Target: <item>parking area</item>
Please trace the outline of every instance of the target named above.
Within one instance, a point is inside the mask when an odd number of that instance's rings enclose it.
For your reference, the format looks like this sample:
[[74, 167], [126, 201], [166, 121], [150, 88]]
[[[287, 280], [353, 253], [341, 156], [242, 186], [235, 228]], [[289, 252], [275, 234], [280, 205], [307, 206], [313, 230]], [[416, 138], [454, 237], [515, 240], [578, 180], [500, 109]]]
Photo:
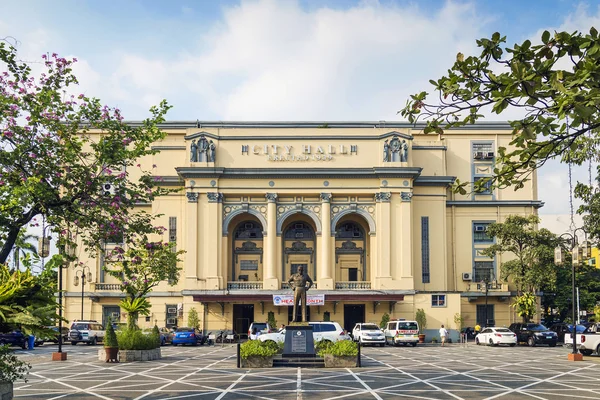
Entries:
[[225, 399], [255, 398], [260, 399], [393, 399], [401, 398], [438, 399], [562, 399], [566, 398], [595, 399], [600, 398], [600, 357], [586, 357], [584, 362], [573, 363], [566, 361], [569, 348], [491, 347], [468, 345], [368, 348], [363, 348], [363, 367], [354, 369], [309, 369], [287, 368], [259, 369], [237, 369], [235, 345], [188, 347], [162, 347], [162, 360], [142, 363], [108, 364], [97, 361], [98, 346], [65, 346], [69, 354], [67, 362], [50, 362], [50, 354], [57, 346], [44, 346], [31, 352], [18, 350], [21, 358], [29, 360], [33, 366], [27, 383], [15, 383], [15, 398], [34, 399]]

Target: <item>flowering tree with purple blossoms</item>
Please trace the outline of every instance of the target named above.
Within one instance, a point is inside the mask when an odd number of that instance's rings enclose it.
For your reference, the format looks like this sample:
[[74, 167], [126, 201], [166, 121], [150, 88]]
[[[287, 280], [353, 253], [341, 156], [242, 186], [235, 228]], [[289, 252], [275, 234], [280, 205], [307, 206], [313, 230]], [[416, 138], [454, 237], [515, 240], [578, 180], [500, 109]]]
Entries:
[[83, 243], [84, 250], [92, 257], [100, 250], [98, 245], [118, 236], [121, 243], [132, 243], [135, 235], [146, 235], [160, 232], [152, 225], [153, 216], [136, 208], [136, 204], [152, 202], [156, 197], [174, 191], [157, 185], [158, 180], [148, 171], [141, 171], [139, 179], [131, 179], [128, 172], [133, 168], [141, 168], [138, 159], [157, 153], [150, 146], [166, 136], [158, 127], [170, 107], [165, 101], [150, 109], [151, 116], [140, 124], [125, 123], [119, 110], [102, 105], [98, 99], [81, 95], [72, 95], [78, 82], [72, 71], [72, 65], [78, 60], [62, 58], [55, 54], [43, 57], [45, 72], [35, 77], [29, 65], [19, 61], [14, 47], [0, 39], [0, 263], [5, 263], [21, 231], [38, 218], [42, 218], [59, 232], [59, 248], [65, 248], [75, 235], [66, 235], [67, 231], [77, 234], [77, 240]]
[[155, 242], [148, 241], [145, 236], [136, 237], [129, 248], [117, 247], [108, 253], [110, 261], [105, 269], [108, 274], [121, 280], [121, 290], [126, 293], [126, 298], [121, 301], [120, 305], [128, 314], [128, 328], [136, 330], [138, 315], [149, 315], [150, 309], [150, 304], [146, 298], [147, 294], [160, 283], [166, 281], [171, 285], [176, 285], [178, 281], [180, 268], [176, 265], [180, 261], [179, 257], [184, 251], [175, 251], [175, 243]]

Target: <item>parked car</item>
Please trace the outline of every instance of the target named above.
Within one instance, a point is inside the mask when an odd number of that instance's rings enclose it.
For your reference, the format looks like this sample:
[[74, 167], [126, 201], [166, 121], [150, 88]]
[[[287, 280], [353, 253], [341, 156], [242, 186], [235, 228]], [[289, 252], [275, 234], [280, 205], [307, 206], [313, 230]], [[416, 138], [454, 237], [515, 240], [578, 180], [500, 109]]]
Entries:
[[[582, 355], [588, 356], [595, 352], [600, 356], [600, 333], [592, 332], [589, 328], [580, 334], [578, 329], [576, 332], [577, 343], [577, 347]], [[568, 347], [572, 347], [573, 342], [571, 333], [565, 333], [565, 345]]]
[[[315, 342], [324, 340], [325, 341], [336, 342], [342, 340], [351, 340], [351, 338], [338, 322], [328, 321], [320, 322], [315, 321], [308, 324], [313, 327], [313, 337]], [[281, 331], [265, 334], [258, 335], [258, 340], [263, 341], [272, 341], [282, 343], [285, 341], [285, 335], [286, 329], [279, 330]]]
[[[176, 330], [176, 328], [170, 328], [162, 327], [160, 328], [159, 329], [159, 333], [160, 331], [162, 337], [164, 337], [164, 344], [162, 345], [171, 344]], [[162, 343], [162, 339], [161, 337], [161, 341]]]
[[[51, 336], [45, 336], [40, 340], [45, 343], [45, 342], [58, 343], [58, 339], [59, 335], [58, 336], [59, 327], [55, 326], [47, 326], [46, 329], [49, 329], [55, 331], [55, 335]], [[69, 328], [65, 326], [62, 326], [62, 342], [65, 343], [69, 340], [68, 339]]]
[[21, 331], [17, 330], [13, 330], [8, 332], [0, 333], [0, 344], [3, 345], [5, 344], [11, 346], [17, 346], [23, 348], [21, 349], [26, 349], [28, 345], [27, 337]]
[[94, 320], [74, 321], [71, 325], [71, 329], [69, 330], [68, 339], [73, 346], [80, 342], [83, 342], [89, 345], [93, 345], [103, 341], [105, 333], [104, 327], [101, 324]]
[[419, 326], [416, 321], [396, 320], [389, 321], [384, 330], [386, 344], [397, 346], [401, 344], [405, 345], [409, 344], [416, 348], [418, 342]]
[[257, 335], [260, 331], [260, 334], [271, 333], [271, 331], [270, 327], [268, 323], [258, 322], [252, 322], [248, 330], [248, 339], [251, 340], [255, 340], [257, 337]]
[[484, 329], [475, 337], [475, 343], [478, 345], [483, 344], [487, 344], [497, 346], [500, 344], [506, 344], [513, 347], [517, 344], [517, 335], [512, 331], [506, 328], [496, 327], [489, 327]]
[[[548, 328], [557, 334], [558, 342], [563, 342], [564, 344], [565, 338], [565, 333], [572, 333], [572, 324], [560, 323], [556, 323]], [[583, 333], [587, 328], [583, 325], [576, 325], [576, 333]]]
[[517, 335], [517, 342], [521, 343], [524, 342], [533, 347], [539, 344], [546, 344], [551, 347], [555, 347], [559, 338], [556, 333], [550, 330], [543, 325], [535, 323], [514, 323], [510, 325], [509, 329]]
[[371, 344], [375, 345], [379, 345], [381, 347], [385, 347], [385, 339], [384, 332], [380, 328], [380, 327], [373, 323], [357, 323], [354, 327], [352, 331], [352, 336], [353, 340], [357, 342], [361, 345]]
[[177, 328], [172, 339], [172, 345], [174, 346], [188, 344], [195, 346], [199, 344], [202, 340], [202, 334], [198, 329], [194, 328], [185, 327]]

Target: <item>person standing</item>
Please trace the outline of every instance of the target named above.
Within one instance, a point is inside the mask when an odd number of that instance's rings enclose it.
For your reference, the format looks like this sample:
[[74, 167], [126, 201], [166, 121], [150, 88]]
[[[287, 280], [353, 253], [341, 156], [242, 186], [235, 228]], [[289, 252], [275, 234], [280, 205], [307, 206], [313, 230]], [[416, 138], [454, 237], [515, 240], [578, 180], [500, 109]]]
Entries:
[[441, 325], [441, 327], [439, 331], [441, 341], [441, 345], [444, 346], [445, 346], [447, 335], [448, 337], [448, 332], [445, 328], [444, 325]]
[[481, 329], [480, 325], [477, 322], [474, 328], [475, 336], [476, 336], [480, 333]]

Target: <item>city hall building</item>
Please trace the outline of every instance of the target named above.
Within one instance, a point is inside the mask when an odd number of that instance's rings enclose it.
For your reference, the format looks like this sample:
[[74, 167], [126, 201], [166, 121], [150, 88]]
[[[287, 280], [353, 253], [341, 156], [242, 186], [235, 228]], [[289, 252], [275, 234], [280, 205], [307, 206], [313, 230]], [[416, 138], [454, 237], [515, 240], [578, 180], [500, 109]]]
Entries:
[[[499, 265], [510, 258], [507, 254], [490, 259], [480, 253], [494, 241], [485, 234], [486, 225], [501, 221], [510, 214], [532, 215], [544, 204], [538, 200], [536, 175], [520, 190], [494, 188], [478, 194], [459, 195], [449, 190], [454, 181], [475, 181], [492, 175], [499, 146], [509, 147], [511, 128], [505, 123], [483, 123], [446, 131], [443, 135], [423, 134], [421, 126], [392, 122], [168, 122], [160, 127], [169, 135], [153, 147], [161, 152], [142, 161], [160, 180], [160, 184], [181, 189], [150, 204], [140, 204], [140, 209], [162, 216], [156, 222], [168, 228], [161, 240], [175, 242], [178, 250], [183, 250], [180, 280], [174, 287], [165, 282], [148, 295], [153, 307], [150, 317], [140, 319], [140, 326], [186, 326], [189, 310], [196, 308], [204, 331], [231, 330], [245, 334], [251, 321], [266, 321], [271, 311], [278, 325], [291, 321], [289, 278], [301, 265], [315, 283], [309, 294], [309, 320], [333, 320], [350, 330], [356, 322], [380, 322], [385, 312], [392, 318], [414, 319], [416, 309], [424, 309], [430, 330], [443, 324], [455, 329], [454, 316], [461, 313], [466, 327], [484, 323], [485, 315], [497, 325], [507, 325], [517, 318], [511, 306], [516, 289], [499, 279]], [[81, 260], [90, 268], [92, 282], [75, 286], [75, 271], [69, 270], [65, 276], [67, 320], [81, 319], [82, 303], [84, 318], [107, 322], [109, 318], [126, 320], [118, 304], [123, 295], [118, 281], [103, 271], [103, 258]], [[490, 280], [487, 292], [482, 281]]]

